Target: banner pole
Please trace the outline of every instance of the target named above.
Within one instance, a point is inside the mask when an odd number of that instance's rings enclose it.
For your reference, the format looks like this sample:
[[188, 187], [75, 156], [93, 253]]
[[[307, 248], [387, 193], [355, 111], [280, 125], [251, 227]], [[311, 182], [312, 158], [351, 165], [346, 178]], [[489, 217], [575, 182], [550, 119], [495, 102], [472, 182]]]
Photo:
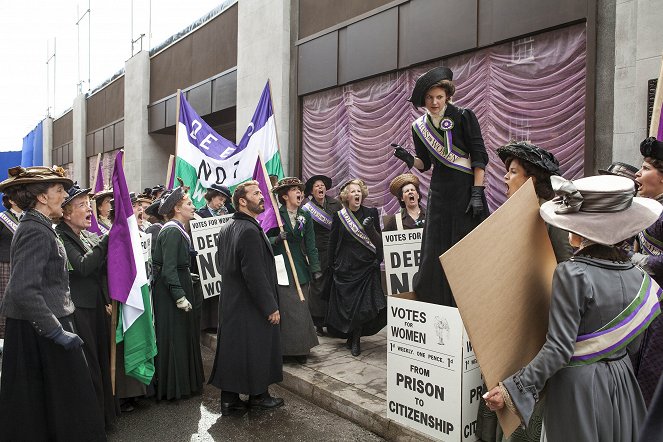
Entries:
[[[102, 155], [100, 152], [97, 156], [95, 168], [95, 172], [94, 179], [92, 183], [92, 187], [94, 191], [95, 190], [97, 179], [98, 181], [99, 169]], [[98, 215], [97, 211], [96, 200], [95, 199], [91, 199], [91, 207], [94, 215], [97, 220], [98, 220]]]
[[[270, 180], [261, 154], [259, 152], [258, 154], [263, 173], [266, 178], [268, 190], [270, 195], [269, 196], [272, 202], [280, 232], [284, 232], [282, 218], [281, 220], [277, 202], [272, 191], [271, 181]], [[285, 238], [283, 242], [287, 257], [292, 271], [293, 277], [299, 298], [301, 302], [305, 301], [298, 279], [297, 273], [289, 246], [288, 242]]]
[[174, 188], [176, 162], [178, 151], [179, 127], [180, 114], [181, 104], [181, 89], [177, 89], [176, 106], [176, 139], [174, 160], [172, 164], [169, 163], [168, 178], [166, 185], [169, 190]]
[[650, 124], [649, 136], [657, 138], [659, 141], [663, 141], [663, 120], [661, 120], [661, 116], [663, 103], [663, 53], [661, 63], [654, 100], [652, 116]]
[[167, 170], [166, 181], [166, 186], [170, 187], [171, 179], [174, 172], [175, 156], [170, 154], [169, 158]]

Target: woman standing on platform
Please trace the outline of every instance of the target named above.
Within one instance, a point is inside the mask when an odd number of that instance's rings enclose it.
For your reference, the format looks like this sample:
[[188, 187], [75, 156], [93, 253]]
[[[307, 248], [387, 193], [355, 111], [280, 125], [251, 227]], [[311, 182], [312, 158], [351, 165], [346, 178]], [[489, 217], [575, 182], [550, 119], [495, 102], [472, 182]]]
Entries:
[[195, 296], [190, 269], [190, 259], [193, 248], [187, 230], [189, 222], [194, 219], [195, 207], [187, 193], [188, 189], [181, 185], [164, 199], [158, 211], [169, 219], [159, 233], [153, 258], [154, 274], [153, 298], [154, 302], [156, 338], [159, 352], [156, 358], [157, 399], [175, 400], [203, 392], [203, 370], [200, 343], [199, 317], [202, 300]]
[[381, 286], [380, 263], [383, 258], [382, 241], [377, 209], [363, 206], [362, 203], [368, 195], [368, 189], [362, 180], [354, 179], [345, 183], [340, 189], [340, 199], [345, 207], [334, 216], [329, 243], [329, 262], [333, 272], [333, 277], [330, 295], [327, 322], [329, 332], [333, 335], [349, 338], [347, 343], [354, 357], [361, 353], [360, 344], [360, 337], [374, 335], [386, 325], [386, 299]]
[[[311, 349], [319, 344], [315, 329], [308, 306], [309, 282], [318, 279], [322, 276], [311, 218], [310, 214], [299, 207], [301, 202], [304, 185], [298, 178], [288, 177], [279, 181], [273, 190], [281, 204], [279, 214], [283, 222], [283, 232], [276, 228], [269, 231], [268, 236], [273, 246], [274, 256], [282, 255], [284, 259], [289, 281], [289, 286], [277, 286], [279, 301], [282, 354], [285, 357], [293, 357], [300, 363], [305, 363]], [[285, 252], [284, 239], [288, 242], [298, 280], [305, 300], [301, 302], [296, 288], [293, 272]]]
[[330, 280], [332, 273], [328, 259], [329, 238], [333, 219], [337, 212], [342, 209], [342, 203], [326, 194], [332, 186], [332, 179], [323, 175], [315, 175], [308, 179], [305, 185], [305, 196], [311, 197], [301, 208], [309, 213], [313, 222], [313, 229], [315, 233], [315, 244], [319, 255], [322, 278], [310, 280], [309, 303], [309, 308], [318, 336], [324, 336], [325, 318], [327, 314]]
[[456, 307], [450, 287], [439, 261], [439, 256], [464, 237], [488, 216], [488, 208], [484, 193], [484, 172], [488, 159], [478, 121], [472, 110], [457, 107], [450, 102], [455, 92], [452, 70], [445, 67], [437, 67], [422, 75], [416, 82], [410, 101], [417, 107], [425, 107], [426, 112], [411, 125], [416, 153], [415, 157], [399, 145], [393, 154], [406, 163], [409, 168], [415, 167], [423, 173], [434, 165], [427, 202], [427, 214], [422, 241], [422, 261], [413, 283], [417, 300]]
[[548, 330], [543, 347], [529, 364], [504, 380], [484, 396], [491, 411], [507, 407], [520, 417], [522, 423], [527, 426], [545, 388], [546, 399], [542, 409], [546, 440], [550, 442], [589, 441], [637, 441], [639, 428], [647, 411], [626, 349], [660, 312], [658, 284], [642, 269], [634, 265], [616, 244], [632, 237], [659, 217], [663, 208], [659, 203], [650, 199], [634, 197], [633, 182], [627, 178], [612, 176], [594, 176], [569, 182], [560, 177], [551, 177], [557, 198], [541, 205], [540, 213], [545, 222], [570, 232], [570, 243], [578, 249], [572, 258], [558, 265], [553, 276]]
[[56, 230], [65, 248], [68, 263], [71, 297], [76, 309], [73, 316], [77, 331], [84, 343], [83, 347], [95, 390], [99, 407], [103, 411], [107, 430], [114, 425], [119, 408], [113, 396], [110, 371], [110, 314], [111, 303], [105, 288], [107, 249], [108, 251], [108, 235], [100, 237], [85, 230], [90, 227], [92, 212], [88, 195], [91, 189], [82, 189], [75, 184], [68, 192], [68, 196], [63, 203], [63, 217]]
[[0, 189], [25, 212], [14, 235], [11, 251], [12, 266], [9, 281], [0, 311], [6, 318], [6, 335], [0, 382], [0, 433], [3, 440], [20, 441], [44, 441], [48, 440], [69, 441], [105, 441], [103, 412], [98, 405], [93, 384], [82, 347], [83, 342], [76, 332], [73, 316], [75, 308], [70, 296], [65, 249], [53, 228], [52, 219], [62, 217], [62, 204], [72, 183], [62, 168], [24, 167], [9, 168], [9, 178], [0, 183]]

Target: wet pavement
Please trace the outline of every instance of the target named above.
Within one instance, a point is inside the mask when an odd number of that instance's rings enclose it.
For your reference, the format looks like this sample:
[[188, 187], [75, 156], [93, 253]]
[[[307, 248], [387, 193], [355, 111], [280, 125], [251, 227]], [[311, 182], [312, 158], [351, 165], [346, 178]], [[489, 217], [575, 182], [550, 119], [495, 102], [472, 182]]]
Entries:
[[[135, 410], [129, 413], [123, 413], [119, 418], [115, 430], [107, 435], [110, 442], [127, 442], [155, 440], [168, 441], [358, 441], [382, 441], [383, 439], [353, 423], [327, 411], [277, 386], [273, 386], [269, 389], [273, 395], [284, 398], [286, 406], [273, 410], [250, 410], [242, 416], [220, 416], [220, 391], [213, 386], [205, 385], [203, 395], [175, 402], [146, 400], [140, 400]], [[209, 348], [203, 347], [202, 352], [206, 375], [210, 372], [214, 355]]]

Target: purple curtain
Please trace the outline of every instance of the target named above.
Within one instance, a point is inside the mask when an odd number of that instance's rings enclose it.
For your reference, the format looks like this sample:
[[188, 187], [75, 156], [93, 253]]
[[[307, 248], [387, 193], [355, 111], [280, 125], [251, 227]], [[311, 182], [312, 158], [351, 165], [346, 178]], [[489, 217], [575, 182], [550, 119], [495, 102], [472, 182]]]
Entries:
[[[492, 212], [505, 201], [504, 166], [494, 151], [511, 140], [527, 140], [553, 153], [560, 162], [563, 175], [571, 179], [582, 177], [584, 156], [586, 48], [585, 24], [576, 25], [442, 60], [434, 63], [374, 78], [303, 97], [303, 175], [305, 179], [315, 174], [325, 174], [333, 179], [332, 195], [346, 179], [362, 178], [369, 187], [368, 205], [381, 208], [383, 214], [396, 212], [398, 204], [388, 190], [389, 181], [406, 170], [406, 166], [392, 156], [391, 143], [399, 143], [414, 153], [410, 124], [424, 111], [415, 108], [407, 101], [418, 76], [435, 66], [446, 65], [453, 69], [456, 88], [454, 104], [474, 110], [478, 118], [490, 160], [486, 173], [487, 197]], [[422, 196], [425, 203], [431, 171], [421, 174], [416, 171], [422, 182]]]

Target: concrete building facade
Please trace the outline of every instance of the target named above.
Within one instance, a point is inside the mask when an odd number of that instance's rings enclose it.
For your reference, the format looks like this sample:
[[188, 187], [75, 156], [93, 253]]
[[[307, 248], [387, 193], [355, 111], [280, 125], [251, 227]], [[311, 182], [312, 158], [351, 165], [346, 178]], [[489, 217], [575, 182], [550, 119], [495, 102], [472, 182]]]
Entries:
[[164, 182], [169, 155], [175, 155], [176, 90], [181, 89], [197, 112], [224, 137], [234, 141], [241, 137], [252, 115], [265, 82], [270, 80], [282, 158], [287, 175], [302, 175], [302, 101], [306, 96], [357, 82], [550, 31], [584, 23], [586, 27], [586, 67], [584, 171], [588, 175], [611, 161], [639, 162], [637, 146], [647, 133], [647, 107], [650, 81], [658, 76], [663, 47], [658, 24], [663, 21], [663, 10], [657, 7], [657, 0], [566, 0], [551, 2], [543, 0], [339, 0], [227, 0], [210, 15], [160, 47], [137, 54], [125, 63], [122, 72], [92, 92], [72, 98], [72, 108], [60, 117], [44, 121], [44, 163], [64, 165], [80, 183], [90, 183], [94, 178], [97, 157], [100, 153], [107, 183], [114, 154], [122, 147], [126, 152], [125, 168], [132, 191]]

